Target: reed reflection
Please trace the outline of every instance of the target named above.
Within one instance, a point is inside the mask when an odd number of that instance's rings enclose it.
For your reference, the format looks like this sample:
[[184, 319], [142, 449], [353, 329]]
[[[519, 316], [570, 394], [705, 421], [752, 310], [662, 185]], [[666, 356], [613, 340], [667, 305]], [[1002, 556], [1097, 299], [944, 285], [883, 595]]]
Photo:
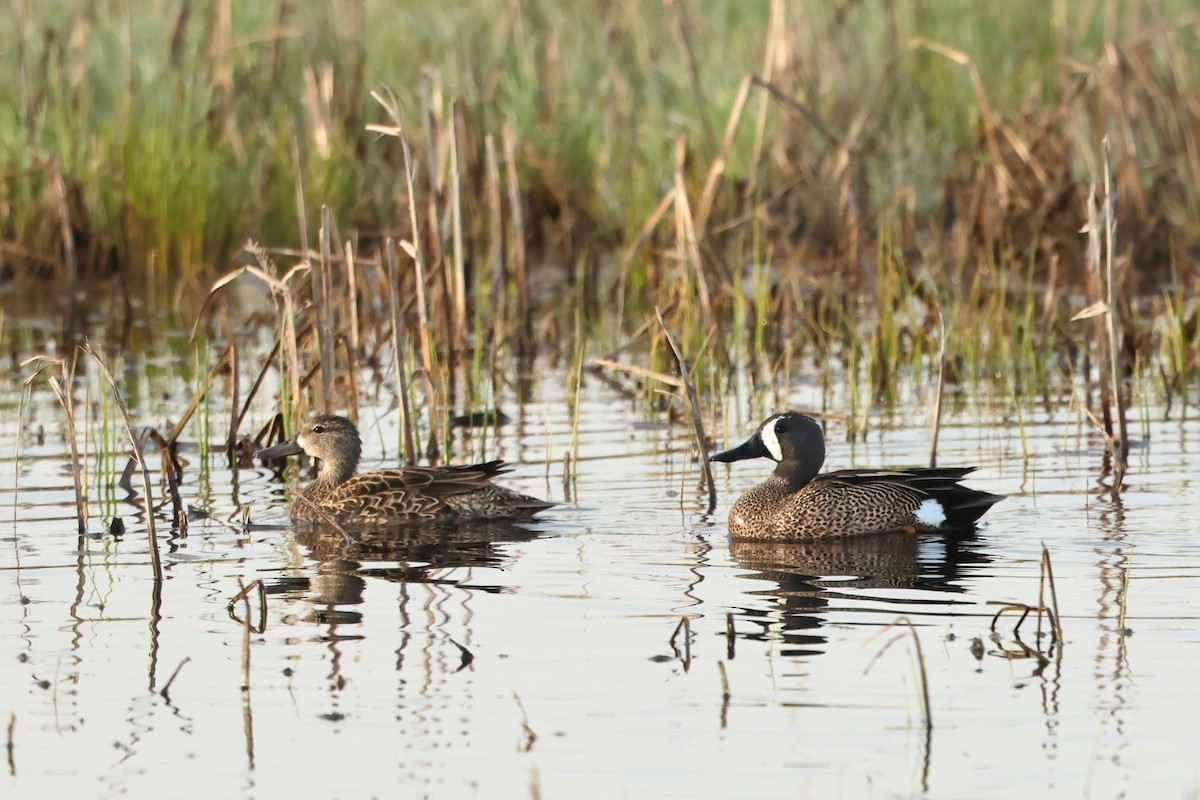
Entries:
[[[945, 594], [915, 598], [909, 595], [902, 599], [886, 594], [865, 597], [872, 602], [894, 603], [909, 606], [922, 603], [949, 604], [952, 596], [963, 591], [962, 580], [988, 562], [988, 557], [973, 549], [973, 538], [925, 537], [901, 533], [795, 542], [730, 541], [730, 555], [739, 566], [755, 572], [743, 577], [775, 584], [775, 588], [754, 590], [749, 594], [772, 597], [772, 608], [744, 608], [741, 616], [757, 625], [753, 631], [741, 635], [750, 640], [782, 639], [787, 647], [782, 654], [790, 656], [812, 656], [826, 651], [827, 638], [821, 631], [832, 602], [860, 603], [865, 599], [863, 589], [904, 589]], [[840, 591], [853, 589], [853, 595]]]

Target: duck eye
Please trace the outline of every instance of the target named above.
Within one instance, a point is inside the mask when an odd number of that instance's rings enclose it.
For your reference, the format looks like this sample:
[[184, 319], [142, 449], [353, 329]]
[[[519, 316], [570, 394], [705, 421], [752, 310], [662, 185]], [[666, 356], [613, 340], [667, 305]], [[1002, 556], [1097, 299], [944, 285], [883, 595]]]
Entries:
[[322, 425], [317, 425], [312, 428], [313, 432], [319, 434], [325, 432], [325, 427]]

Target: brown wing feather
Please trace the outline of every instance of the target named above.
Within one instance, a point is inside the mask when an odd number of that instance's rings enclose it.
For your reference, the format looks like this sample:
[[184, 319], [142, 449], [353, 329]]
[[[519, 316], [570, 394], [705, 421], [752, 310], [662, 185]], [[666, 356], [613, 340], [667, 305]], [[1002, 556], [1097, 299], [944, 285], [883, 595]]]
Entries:
[[391, 517], [402, 515], [433, 517], [445, 507], [447, 499], [491, 486], [491, 479], [495, 476], [509, 471], [500, 460], [473, 465], [434, 467], [408, 467], [374, 471], [355, 475], [334, 489], [321, 503], [325, 508], [341, 515]]

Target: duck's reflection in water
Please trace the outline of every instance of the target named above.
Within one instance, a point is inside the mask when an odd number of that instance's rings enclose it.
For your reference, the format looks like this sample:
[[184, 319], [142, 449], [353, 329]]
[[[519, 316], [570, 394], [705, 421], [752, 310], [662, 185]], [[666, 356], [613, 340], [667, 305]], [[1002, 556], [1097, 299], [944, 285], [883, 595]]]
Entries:
[[350, 528], [349, 538], [337, 529], [322, 525], [305, 525], [296, 527], [295, 538], [316, 564], [305, 569], [306, 575], [279, 579], [269, 587], [268, 592], [296, 594], [323, 608], [320, 621], [333, 622], [329, 615], [337, 615], [342, 623], [359, 621], [361, 614], [336, 607], [361, 605], [368, 579], [380, 579], [396, 583], [451, 587], [494, 593], [503, 591], [506, 587], [501, 584], [475, 580], [474, 568], [501, 568], [512, 558], [503, 550], [505, 544], [531, 541], [544, 534], [539, 531], [507, 520], [474, 523], [415, 524], [399, 528]]
[[[905, 534], [883, 534], [796, 542], [730, 541], [730, 555], [739, 566], [755, 572], [744, 577], [774, 583], [775, 588], [753, 590], [750, 594], [775, 598], [771, 608], [745, 608], [741, 615], [758, 626], [745, 637], [758, 640], [781, 639], [787, 646], [784, 655], [804, 656], [822, 653], [828, 640], [821, 630], [832, 603], [849, 606], [866, 602], [877, 607], [880, 602], [905, 606], [953, 603], [951, 595], [962, 592], [962, 578], [976, 571], [988, 558], [972, 549], [974, 537], [940, 537]], [[899, 597], [894, 591], [871, 596], [869, 589], [912, 590]]]

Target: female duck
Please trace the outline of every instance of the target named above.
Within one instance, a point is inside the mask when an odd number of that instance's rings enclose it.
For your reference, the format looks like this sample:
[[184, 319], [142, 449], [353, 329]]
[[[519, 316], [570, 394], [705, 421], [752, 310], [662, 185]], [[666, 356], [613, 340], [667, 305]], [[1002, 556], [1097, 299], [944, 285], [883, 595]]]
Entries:
[[355, 474], [362, 450], [360, 435], [354, 424], [342, 416], [321, 415], [307, 421], [293, 439], [257, 452], [255, 457], [267, 460], [303, 453], [322, 462], [317, 478], [303, 490], [293, 505], [291, 516], [298, 521], [382, 525], [419, 520], [450, 519], [511, 519], [526, 518], [553, 505], [493, 484], [491, 478], [508, 471], [501, 460], [468, 466], [406, 467]]
[[944, 530], [969, 530], [988, 509], [1003, 497], [963, 487], [958, 481], [976, 468], [926, 468], [891, 470], [843, 470], [817, 475], [826, 457], [822, 430], [815, 420], [793, 411], [770, 416], [750, 439], [738, 447], [712, 456], [712, 461], [729, 462], [766, 456], [777, 463], [773, 475], [738, 499], [729, 514], [729, 534], [735, 538], [766, 540], [796, 540], [881, 533]]

